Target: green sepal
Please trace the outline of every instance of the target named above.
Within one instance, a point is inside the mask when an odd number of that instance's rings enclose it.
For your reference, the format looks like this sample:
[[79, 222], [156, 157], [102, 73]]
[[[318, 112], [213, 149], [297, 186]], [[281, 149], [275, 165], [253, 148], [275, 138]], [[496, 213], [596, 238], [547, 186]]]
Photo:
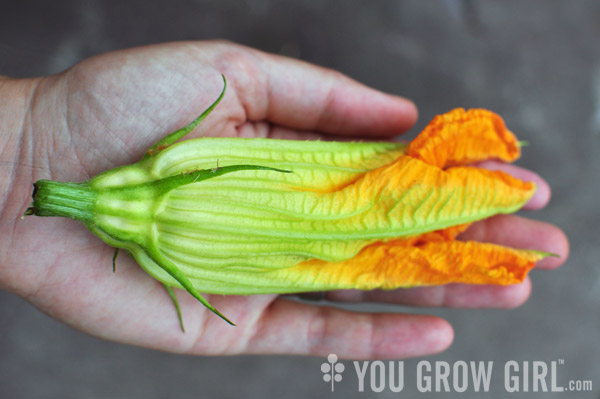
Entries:
[[283, 173], [291, 173], [293, 171], [281, 169], [257, 165], [230, 165], [232, 166], [218, 167], [211, 169], [202, 169], [178, 175], [171, 176], [149, 183], [145, 183], [145, 185], [152, 186], [158, 196], [159, 195], [165, 194], [180, 186], [199, 182], [223, 175], [228, 173], [246, 170], [258, 170], [273, 171]]
[[224, 75], [221, 75], [223, 80], [224, 86], [218, 98], [200, 115], [190, 123], [184, 127], [171, 133], [156, 143], [147, 151], [142, 160], [145, 160], [158, 153], [171, 145], [188, 134], [203, 120], [209, 115], [220, 102], [224, 96], [227, 85], [226, 79]]
[[544, 258], [548, 257], [561, 258], [561, 257], [559, 254], [548, 252], [536, 250], [523, 249], [522, 251], [524, 251], [534, 253]]
[[181, 272], [177, 266], [165, 257], [155, 244], [145, 249], [146, 254], [159, 266], [172, 277], [190, 294], [211, 311], [233, 326], [236, 324], [232, 322], [205, 299], [201, 295], [194, 287], [188, 278]]
[[178, 301], [174, 291], [171, 287], [165, 284], [163, 284], [167, 292], [172, 300], [174, 305], [176, 309], [177, 314], [182, 332], [185, 333], [185, 330], [183, 322], [182, 315]]

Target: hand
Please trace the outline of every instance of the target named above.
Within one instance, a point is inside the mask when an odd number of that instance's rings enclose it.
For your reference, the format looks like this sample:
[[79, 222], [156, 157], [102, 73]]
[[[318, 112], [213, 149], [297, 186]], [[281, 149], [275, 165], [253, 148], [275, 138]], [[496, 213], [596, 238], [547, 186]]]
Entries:
[[[19, 218], [30, 202], [31, 184], [37, 180], [83, 181], [107, 169], [138, 161], [149, 147], [167, 133], [185, 125], [216, 98], [222, 87], [221, 73], [226, 75], [230, 84], [222, 103], [191, 135], [315, 139], [390, 138], [412, 127], [418, 114], [412, 102], [369, 89], [336, 72], [232, 44], [217, 42], [168, 44], [115, 52], [91, 58], [59, 75], [28, 81], [31, 89], [11, 187], [0, 214], [1, 242], [0, 286], [22, 296], [44, 312], [80, 330], [110, 340], [174, 352], [193, 354], [283, 353], [325, 355], [331, 353], [350, 358], [418, 356], [441, 351], [452, 342], [453, 332], [448, 323], [438, 317], [414, 315], [356, 313], [291, 301], [274, 295], [236, 296], [206, 295], [209, 301], [239, 325], [231, 327], [183, 291], [177, 290], [187, 333], [180, 331], [173, 305], [162, 285], [148, 276], [130, 257], [120, 256], [115, 274], [111, 269], [113, 251], [78, 222], [57, 218]], [[417, 306], [512, 307], [521, 304], [529, 296], [530, 280], [510, 287], [449, 285], [439, 287], [370, 292], [342, 291], [328, 293], [328, 299], [336, 301], [375, 301]], [[561, 259], [550, 258], [540, 262], [539, 268], [555, 268], [566, 259], [568, 245], [563, 233], [554, 226], [513, 216], [500, 216], [475, 224], [463, 236], [467, 238], [561, 254]], [[538, 210], [550, 199], [548, 185], [535, 174], [517, 167], [488, 162], [485, 167], [503, 169], [522, 179], [535, 181], [540, 188], [527, 207]]]

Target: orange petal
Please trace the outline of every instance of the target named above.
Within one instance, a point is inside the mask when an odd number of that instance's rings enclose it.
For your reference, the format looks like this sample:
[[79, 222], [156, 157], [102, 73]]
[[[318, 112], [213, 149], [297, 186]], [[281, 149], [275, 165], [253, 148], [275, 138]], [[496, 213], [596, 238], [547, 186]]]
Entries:
[[444, 168], [451, 166], [468, 164], [493, 158], [508, 162], [512, 162], [520, 156], [520, 147], [516, 138], [506, 127], [502, 118], [498, 115], [490, 111], [482, 109], [473, 109], [466, 111], [460, 107], [449, 112], [435, 117], [426, 127], [410, 144], [408, 154], [429, 164]]
[[[332, 202], [353, 209], [365, 210], [343, 221], [343, 228], [348, 232], [377, 232], [381, 235], [371, 237], [381, 239], [386, 237], [407, 237], [479, 220], [501, 213], [512, 213], [521, 208], [535, 192], [535, 185], [515, 178], [501, 171], [494, 171], [468, 166], [455, 167], [444, 170], [409, 156], [402, 156], [392, 164], [369, 172], [356, 182], [335, 193]], [[328, 225], [312, 223], [311, 227], [324, 231], [328, 230]]]
[[344, 288], [363, 289], [391, 289], [401, 287], [436, 285], [451, 283], [486, 284], [508, 285], [522, 282], [529, 271], [545, 254], [536, 251], [518, 250], [487, 243], [451, 241], [436, 241], [417, 246], [405, 245], [405, 241], [391, 241], [386, 243], [378, 242], [365, 247], [358, 255], [351, 259], [339, 262], [326, 262], [318, 260], [310, 260], [299, 264], [284, 272], [298, 284], [308, 284], [318, 289], [340, 289]]

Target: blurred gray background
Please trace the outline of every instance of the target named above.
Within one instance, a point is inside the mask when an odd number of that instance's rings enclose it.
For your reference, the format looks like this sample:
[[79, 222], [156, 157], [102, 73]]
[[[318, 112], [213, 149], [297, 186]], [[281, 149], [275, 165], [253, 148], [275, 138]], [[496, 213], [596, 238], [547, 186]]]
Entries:
[[[491, 384], [493, 397], [538, 398], [600, 398], [600, 251], [599, 246], [600, 150], [600, 1], [429, 1], [173, 0], [169, 1], [33, 0], [3, 0], [0, 9], [0, 74], [21, 77], [56, 73], [91, 55], [122, 48], [167, 41], [224, 38], [268, 51], [287, 55], [342, 71], [367, 85], [414, 99], [420, 110], [420, 120], [409, 139], [435, 115], [458, 106], [490, 108], [501, 114], [518, 137], [531, 143], [519, 164], [540, 172], [553, 187], [552, 204], [531, 216], [562, 226], [571, 240], [571, 257], [557, 272], [532, 272], [533, 295], [525, 305], [515, 310], [462, 310], [379, 307], [384, 310], [431, 313], [449, 319], [457, 334], [452, 348], [428, 361], [493, 360], [497, 369]], [[177, 356], [98, 340], [73, 330], [45, 316], [17, 297], [0, 291], [0, 398], [47, 398], [284, 397], [288, 398], [321, 397], [490, 397], [475, 392], [426, 394], [416, 392], [415, 368], [419, 359], [405, 360], [406, 379], [404, 392], [358, 393], [352, 364], [347, 360], [345, 377], [332, 394], [319, 369], [324, 359], [280, 356], [246, 356], [222, 358]], [[593, 392], [552, 394], [548, 393], [506, 394], [500, 370], [507, 360], [550, 361], [564, 359], [565, 364], [559, 367], [559, 384], [572, 379], [593, 379]]]

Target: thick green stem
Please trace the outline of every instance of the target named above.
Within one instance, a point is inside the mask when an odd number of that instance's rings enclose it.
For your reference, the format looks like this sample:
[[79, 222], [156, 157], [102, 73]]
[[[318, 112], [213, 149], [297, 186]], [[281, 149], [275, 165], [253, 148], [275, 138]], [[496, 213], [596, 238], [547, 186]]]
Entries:
[[54, 216], [67, 217], [85, 222], [91, 221], [93, 217], [93, 211], [95, 199], [95, 194], [87, 182], [79, 183], [74, 183], [60, 182], [45, 180], [40, 180], [34, 183], [33, 201], [30, 207], [26, 210], [25, 215], [49, 216]]

